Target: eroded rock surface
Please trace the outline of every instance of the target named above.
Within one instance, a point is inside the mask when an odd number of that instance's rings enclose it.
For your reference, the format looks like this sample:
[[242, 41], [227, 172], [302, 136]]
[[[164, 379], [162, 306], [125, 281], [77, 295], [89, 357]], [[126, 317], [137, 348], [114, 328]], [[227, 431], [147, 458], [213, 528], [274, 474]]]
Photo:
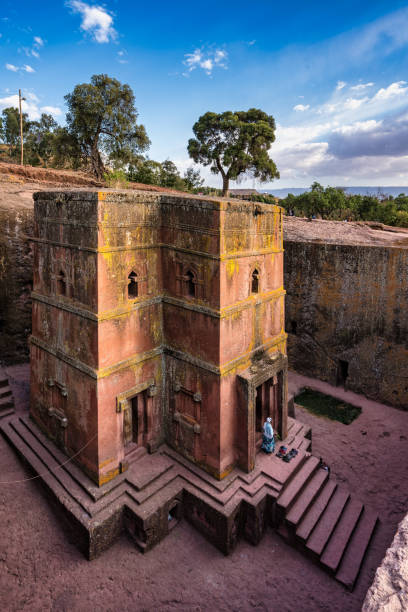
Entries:
[[[309, 234], [303, 237], [293, 236], [293, 228], [288, 228], [290, 239], [286, 237], [284, 245], [285, 250], [286, 330], [289, 334], [288, 343], [289, 366], [298, 372], [362, 394], [375, 400], [408, 409], [408, 317], [406, 305], [408, 298], [408, 248], [402, 244], [396, 247], [392, 242], [386, 245], [333, 243], [329, 236], [322, 235], [320, 240], [310, 240]], [[321, 221], [319, 225], [327, 222], [329, 230], [332, 225], [344, 227], [345, 239], [350, 238], [345, 230], [351, 224]]]
[[26, 235], [32, 234], [33, 222], [33, 211], [32, 194], [35, 189], [23, 185], [15, 184], [6, 186], [2, 184], [0, 188], [0, 362], [7, 364], [25, 361], [28, 357], [28, 349], [27, 338], [31, 331], [32, 258], [31, 247]]
[[405, 612], [408, 608], [408, 514], [400, 523], [396, 534], [391, 546], [387, 551], [383, 561], [377, 570], [375, 576], [374, 581], [368, 592], [362, 608], [362, 612]]

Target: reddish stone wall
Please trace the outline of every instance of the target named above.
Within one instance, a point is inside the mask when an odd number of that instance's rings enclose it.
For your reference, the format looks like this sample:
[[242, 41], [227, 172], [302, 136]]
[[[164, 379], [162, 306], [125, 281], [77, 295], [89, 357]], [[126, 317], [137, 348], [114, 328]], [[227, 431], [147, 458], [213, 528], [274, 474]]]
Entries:
[[407, 311], [408, 295], [408, 249], [395, 247], [355, 246], [285, 241], [285, 277], [289, 364], [296, 371], [336, 384], [341, 383], [340, 359], [347, 364], [348, 371], [345, 383], [347, 388], [376, 400], [402, 408], [408, 409], [408, 319]]
[[0, 203], [0, 363], [9, 364], [27, 361], [28, 357], [28, 337], [31, 331], [32, 252], [27, 236], [33, 234], [33, 209], [17, 209], [3, 207], [6, 203]]
[[33, 246], [34, 258], [31, 360], [31, 415], [45, 432], [55, 440], [58, 446], [71, 455], [77, 455], [77, 460], [88, 474], [96, 479], [98, 474], [98, 455], [97, 382], [96, 370], [98, 366], [97, 279], [96, 248], [97, 242], [96, 224], [97, 202], [87, 194], [75, 193], [67, 194], [41, 192], [35, 202], [35, 221]]
[[[152, 452], [165, 440], [188, 459], [195, 462], [220, 479], [238, 463], [245, 469], [253, 469], [255, 445], [254, 416], [255, 407], [252, 395], [244, 398], [244, 428], [238, 425], [237, 405], [243, 398], [237, 391], [237, 375], [248, 371], [255, 358], [259, 366], [270, 355], [285, 354], [281, 211], [278, 207], [124, 192], [37, 193], [36, 199], [35, 272], [33, 320], [33, 351], [32, 418], [70, 454], [75, 440], [78, 461], [100, 485], [124, 470], [132, 454], [144, 446]], [[51, 377], [58, 395], [47, 393], [47, 379]], [[87, 401], [85, 413], [80, 406]], [[242, 435], [247, 443], [240, 445]]]

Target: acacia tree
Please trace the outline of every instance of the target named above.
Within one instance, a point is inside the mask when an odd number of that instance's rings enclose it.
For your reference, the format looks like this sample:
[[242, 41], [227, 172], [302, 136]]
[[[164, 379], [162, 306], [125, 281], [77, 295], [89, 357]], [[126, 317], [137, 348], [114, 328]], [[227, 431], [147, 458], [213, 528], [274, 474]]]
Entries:
[[76, 138], [82, 150], [85, 157], [90, 163], [93, 174], [98, 178], [102, 178], [105, 169], [103, 159], [109, 159], [118, 165], [131, 163], [142, 152], [146, 150], [150, 144], [144, 126], [137, 123], [138, 114], [134, 104], [135, 100], [133, 92], [129, 85], [123, 84], [105, 74], [91, 76], [91, 83], [77, 84], [72, 93], [65, 96], [69, 111], [67, 115], [67, 125], [69, 133]]
[[230, 180], [235, 180], [244, 173], [265, 182], [279, 177], [279, 173], [274, 162], [269, 156], [269, 148], [275, 140], [275, 119], [261, 110], [252, 108], [247, 111], [226, 112], [219, 114], [208, 112], [201, 116], [192, 128], [196, 138], [188, 140], [188, 152], [193, 161], [210, 167], [211, 171], [215, 174], [221, 174], [223, 181], [223, 195], [227, 195]]

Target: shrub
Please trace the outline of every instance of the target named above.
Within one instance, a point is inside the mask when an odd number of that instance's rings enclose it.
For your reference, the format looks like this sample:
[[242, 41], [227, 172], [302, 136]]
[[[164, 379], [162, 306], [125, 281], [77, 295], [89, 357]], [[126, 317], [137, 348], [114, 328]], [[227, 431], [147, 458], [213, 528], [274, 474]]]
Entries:
[[104, 179], [108, 187], [113, 188], [120, 189], [124, 189], [129, 188], [129, 182], [126, 173], [122, 170], [112, 170], [104, 174]]

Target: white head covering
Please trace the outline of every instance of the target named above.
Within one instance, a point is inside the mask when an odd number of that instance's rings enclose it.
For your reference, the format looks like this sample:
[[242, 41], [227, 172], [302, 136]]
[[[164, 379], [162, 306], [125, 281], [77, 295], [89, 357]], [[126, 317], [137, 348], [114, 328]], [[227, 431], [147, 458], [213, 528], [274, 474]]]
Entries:
[[271, 417], [267, 417], [267, 422], [270, 423], [272, 422], [272, 418]]

